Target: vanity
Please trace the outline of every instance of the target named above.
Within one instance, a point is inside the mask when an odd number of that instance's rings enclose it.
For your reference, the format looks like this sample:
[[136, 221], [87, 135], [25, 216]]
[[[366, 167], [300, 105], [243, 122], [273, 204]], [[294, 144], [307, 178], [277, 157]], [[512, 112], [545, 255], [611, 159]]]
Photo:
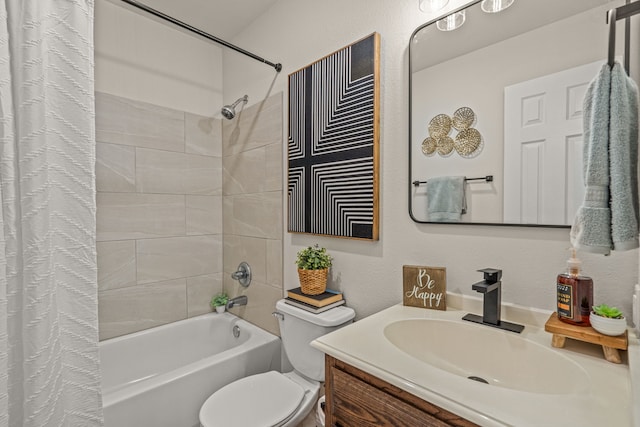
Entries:
[[637, 378], [640, 361], [639, 343], [634, 334], [629, 333], [629, 351], [624, 353], [622, 365], [605, 361], [600, 347], [575, 341], [568, 342], [564, 349], [551, 347], [551, 334], [544, 331], [544, 325], [551, 312], [503, 304], [503, 318], [526, 326], [520, 334], [463, 321], [464, 314], [483, 312], [479, 299], [448, 294], [446, 312], [396, 305], [316, 340], [311, 345], [326, 354], [326, 426], [349, 426], [387, 425], [392, 426], [542, 426], [565, 425], [596, 426], [609, 425], [634, 426], [634, 412], [638, 396], [632, 397], [633, 377]]
[[326, 376], [325, 391], [325, 399], [326, 425], [333, 426], [378, 425], [401, 426], [431, 426], [435, 427], [454, 426], [466, 427], [478, 425], [430, 403], [340, 360], [327, 355], [325, 367]]

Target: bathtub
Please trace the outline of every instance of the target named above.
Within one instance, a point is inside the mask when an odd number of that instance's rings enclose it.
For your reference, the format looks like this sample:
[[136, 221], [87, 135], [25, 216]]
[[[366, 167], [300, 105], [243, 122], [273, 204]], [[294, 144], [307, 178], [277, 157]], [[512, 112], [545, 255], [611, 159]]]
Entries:
[[[229, 313], [211, 313], [101, 342], [99, 346], [101, 361], [103, 404], [106, 427], [190, 427], [199, 426], [198, 415], [200, 407], [211, 394], [227, 384], [245, 376], [280, 369], [281, 346], [279, 338]], [[234, 330], [240, 334], [234, 337]]]

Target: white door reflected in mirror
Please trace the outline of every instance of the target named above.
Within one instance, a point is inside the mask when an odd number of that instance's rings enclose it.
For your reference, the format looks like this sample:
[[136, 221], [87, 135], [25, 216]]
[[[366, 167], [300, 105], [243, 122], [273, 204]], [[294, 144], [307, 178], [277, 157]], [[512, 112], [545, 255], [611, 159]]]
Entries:
[[509, 223], [558, 224], [571, 224], [584, 197], [584, 186], [582, 160], [583, 145], [583, 116], [582, 112], [584, 95], [589, 84], [605, 61], [599, 61], [573, 68], [505, 87], [504, 188], [504, 221]]

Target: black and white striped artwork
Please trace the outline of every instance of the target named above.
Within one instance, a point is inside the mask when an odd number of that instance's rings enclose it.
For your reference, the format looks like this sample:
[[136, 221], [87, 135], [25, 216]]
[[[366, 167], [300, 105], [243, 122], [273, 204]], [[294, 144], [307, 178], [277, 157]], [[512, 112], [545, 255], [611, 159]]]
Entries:
[[289, 75], [288, 197], [288, 231], [295, 232], [374, 240], [378, 240], [378, 187], [379, 35], [375, 33]]

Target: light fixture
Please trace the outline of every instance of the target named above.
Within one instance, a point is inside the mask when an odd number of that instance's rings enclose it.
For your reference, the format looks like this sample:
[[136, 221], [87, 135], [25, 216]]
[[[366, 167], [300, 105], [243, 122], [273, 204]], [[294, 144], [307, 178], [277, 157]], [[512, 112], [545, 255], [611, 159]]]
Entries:
[[464, 10], [451, 14], [437, 21], [436, 24], [437, 29], [441, 31], [451, 31], [456, 29], [460, 27], [464, 24], [466, 18], [465, 11]]
[[434, 12], [440, 10], [448, 4], [449, 0], [419, 0], [419, 9], [424, 12]]
[[481, 3], [481, 8], [483, 12], [490, 13], [495, 13], [500, 12], [506, 9], [513, 4], [515, 0], [483, 0]]

